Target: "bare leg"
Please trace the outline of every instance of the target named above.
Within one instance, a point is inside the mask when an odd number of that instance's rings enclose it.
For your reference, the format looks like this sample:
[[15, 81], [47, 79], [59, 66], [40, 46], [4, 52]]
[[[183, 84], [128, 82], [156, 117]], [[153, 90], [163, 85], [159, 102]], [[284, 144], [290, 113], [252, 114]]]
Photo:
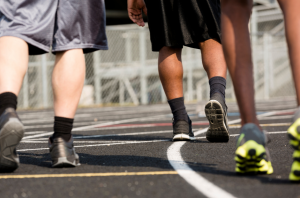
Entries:
[[181, 48], [164, 47], [160, 50], [159, 55], [158, 66], [160, 78], [161, 81], [168, 100], [171, 100], [177, 98], [183, 97], [183, 69], [181, 59]]
[[70, 50], [63, 52], [57, 53], [55, 67], [53, 71], [52, 81], [54, 96], [54, 106], [55, 116], [63, 117], [68, 118], [74, 118], [76, 111], [80, 98], [84, 83], [85, 77], [85, 61], [82, 49], [73, 49], [75, 50]]
[[297, 95], [297, 98], [298, 106], [300, 106], [300, 52], [300, 13], [299, 15], [300, 1], [298, 0], [278, 0], [279, 3], [282, 10], [284, 14], [285, 24], [286, 35], [289, 52], [289, 56], [293, 73], [293, 77]]
[[26, 73], [28, 66], [28, 46], [26, 42], [18, 38], [14, 37], [1, 37], [0, 40], [0, 94], [6, 92], [11, 92], [18, 96], [22, 85], [23, 79]]
[[222, 46], [220, 43], [213, 39], [209, 39], [209, 40], [200, 43], [199, 46], [201, 50], [203, 66], [207, 73], [209, 79], [216, 76], [220, 76], [226, 79], [226, 75], [227, 69], [225, 60], [223, 52]]
[[222, 37], [223, 47], [227, 65], [232, 78], [242, 120], [242, 124], [250, 123], [254, 123], [259, 125], [256, 116], [254, 97], [254, 91], [253, 68], [251, 54], [251, 47], [248, 26], [249, 19], [251, 14], [252, 5], [252, 0], [222, 0]]

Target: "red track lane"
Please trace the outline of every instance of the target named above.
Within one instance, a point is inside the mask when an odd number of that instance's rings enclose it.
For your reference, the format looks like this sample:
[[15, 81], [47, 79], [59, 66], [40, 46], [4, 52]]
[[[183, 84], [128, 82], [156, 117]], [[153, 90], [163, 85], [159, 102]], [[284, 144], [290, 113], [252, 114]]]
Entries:
[[[111, 125], [100, 127], [95, 127], [98, 128], [115, 127], [138, 127], [136, 128], [141, 127], [149, 127], [166, 126], [172, 126], [172, 123], [152, 123], [150, 124], [123, 124], [115, 125]], [[209, 122], [193, 122], [192, 125], [198, 126], [202, 126], [209, 125]]]

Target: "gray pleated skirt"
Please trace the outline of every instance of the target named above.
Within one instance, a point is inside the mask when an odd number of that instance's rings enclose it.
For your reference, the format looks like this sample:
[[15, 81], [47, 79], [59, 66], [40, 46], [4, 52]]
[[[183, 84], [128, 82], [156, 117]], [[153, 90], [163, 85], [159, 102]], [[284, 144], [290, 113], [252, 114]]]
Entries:
[[28, 43], [30, 55], [36, 55], [46, 53], [52, 49], [53, 53], [60, 51], [64, 51], [72, 49], [83, 49], [84, 53], [88, 53], [99, 49], [104, 50], [108, 49], [105, 29], [106, 21], [104, 0], [20, 0], [14, 1], [0, 0], [0, 37], [7, 36], [14, 36], [23, 39]]

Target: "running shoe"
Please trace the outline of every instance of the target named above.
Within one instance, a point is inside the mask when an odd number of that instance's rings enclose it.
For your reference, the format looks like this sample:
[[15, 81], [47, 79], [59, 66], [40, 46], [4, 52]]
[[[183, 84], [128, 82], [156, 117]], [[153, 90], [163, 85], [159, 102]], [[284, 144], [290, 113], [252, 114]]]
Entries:
[[243, 126], [241, 130], [241, 134], [238, 139], [237, 144], [237, 148], [235, 153], [236, 169], [236, 173], [241, 174], [273, 174], [273, 169], [271, 164], [270, 155], [266, 146], [268, 139], [265, 132], [262, 132], [256, 125], [252, 123], [248, 123]]
[[220, 97], [218, 93], [217, 93], [212, 96], [210, 100], [205, 106], [205, 113], [207, 118], [209, 122], [209, 127], [206, 134], [206, 139], [211, 142], [228, 142], [229, 140], [229, 131], [227, 117], [227, 108], [226, 104], [222, 105], [221, 100], [223, 100], [224, 99]]
[[178, 141], [183, 140], [187, 141], [188, 140], [195, 140], [194, 134], [192, 130], [192, 122], [189, 118], [189, 123], [185, 122], [187, 121], [182, 120], [176, 121], [178, 122], [173, 122], [173, 141]]
[[19, 118], [14, 108], [7, 108], [4, 112], [0, 117], [0, 172], [12, 172], [18, 168], [19, 166], [19, 158], [16, 151], [16, 148], [20, 142], [24, 135], [24, 127]]
[[79, 157], [75, 150], [73, 143], [73, 139], [71, 136], [71, 139], [67, 142], [62, 138], [60, 137], [53, 139], [50, 136], [48, 143], [49, 146], [52, 163], [52, 167], [58, 167], [56, 168], [66, 167], [75, 167], [80, 165], [79, 161]]
[[300, 182], [300, 108], [298, 108], [298, 109], [295, 113], [292, 122], [294, 123], [289, 127], [288, 132], [288, 138], [289, 136], [291, 146], [295, 149], [294, 153], [293, 154], [293, 159], [294, 161], [292, 165], [291, 171], [289, 177], [290, 181], [296, 182]]

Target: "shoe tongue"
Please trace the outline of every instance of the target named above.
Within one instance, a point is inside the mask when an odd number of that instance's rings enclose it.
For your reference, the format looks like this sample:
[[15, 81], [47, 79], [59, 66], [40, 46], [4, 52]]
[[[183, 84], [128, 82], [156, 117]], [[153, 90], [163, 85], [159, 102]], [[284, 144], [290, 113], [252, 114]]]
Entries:
[[244, 137], [245, 141], [251, 140], [255, 140], [254, 141], [265, 146], [267, 142], [267, 138], [265, 134], [254, 124], [252, 123], [248, 123], [243, 126], [241, 130], [241, 134], [244, 134]]
[[294, 123], [299, 117], [300, 119], [300, 108], [299, 106], [296, 110], [292, 119], [292, 123]]

